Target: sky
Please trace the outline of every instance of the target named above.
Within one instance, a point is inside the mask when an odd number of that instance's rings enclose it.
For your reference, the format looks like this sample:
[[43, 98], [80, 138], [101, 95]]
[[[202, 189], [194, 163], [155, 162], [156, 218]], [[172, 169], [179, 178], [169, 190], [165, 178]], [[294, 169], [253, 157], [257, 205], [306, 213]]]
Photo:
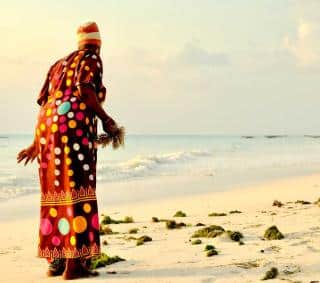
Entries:
[[1, 36], [0, 53], [1, 72], [0, 81], [0, 133], [33, 133], [39, 109], [36, 99], [49, 68], [55, 61], [76, 49], [76, 29], [82, 22], [97, 21], [102, 37], [102, 58], [104, 66], [103, 80], [108, 92], [104, 108], [118, 123], [124, 126], [129, 134], [287, 134], [295, 135], [306, 134], [319, 134], [320, 71], [320, 0], [282, 0], [278, 1], [262, 0], [111, 0], [44, 1], [36, 0], [23, 1], [11, 0], [3, 3], [0, 12], [0, 32]]

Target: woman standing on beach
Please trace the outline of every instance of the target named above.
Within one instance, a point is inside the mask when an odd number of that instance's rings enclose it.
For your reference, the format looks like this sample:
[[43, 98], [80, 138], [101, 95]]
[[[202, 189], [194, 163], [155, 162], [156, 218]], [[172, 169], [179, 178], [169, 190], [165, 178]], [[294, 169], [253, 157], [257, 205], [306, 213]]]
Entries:
[[87, 260], [96, 255], [100, 255], [99, 221], [96, 192], [97, 130], [97, 116], [101, 121], [105, 132], [114, 143], [123, 144], [123, 133], [112, 118], [107, 115], [101, 105], [105, 98], [106, 90], [102, 82], [102, 62], [100, 56], [101, 39], [97, 25], [93, 22], [88, 22], [78, 28], [78, 49], [53, 64], [49, 70], [44, 84], [36, 102], [41, 106], [35, 131], [35, 138], [33, 144], [20, 152], [17, 157], [18, 163], [25, 159], [25, 164], [37, 158], [39, 165], [39, 174], [41, 190], [40, 225], [37, 257], [46, 258], [50, 264], [47, 276], [63, 275], [63, 279], [73, 279], [98, 274], [89, 270]]

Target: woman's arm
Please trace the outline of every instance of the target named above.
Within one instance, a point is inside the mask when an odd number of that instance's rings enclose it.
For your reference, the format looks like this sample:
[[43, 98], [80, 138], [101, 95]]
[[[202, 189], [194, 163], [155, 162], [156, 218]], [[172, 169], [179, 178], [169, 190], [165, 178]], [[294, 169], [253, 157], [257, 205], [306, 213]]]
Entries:
[[92, 110], [102, 122], [103, 127], [104, 131], [111, 135], [113, 135], [118, 129], [118, 127], [116, 123], [105, 111], [102, 107], [98, 100], [94, 89], [91, 84], [82, 84], [78, 85], [79, 94], [82, 99], [87, 106], [92, 109]]

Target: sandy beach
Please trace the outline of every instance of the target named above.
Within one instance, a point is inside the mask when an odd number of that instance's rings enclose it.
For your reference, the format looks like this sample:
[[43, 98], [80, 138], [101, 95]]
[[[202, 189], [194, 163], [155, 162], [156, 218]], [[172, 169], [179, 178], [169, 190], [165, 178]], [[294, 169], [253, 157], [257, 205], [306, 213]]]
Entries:
[[[122, 219], [126, 216], [133, 216], [134, 223], [108, 225], [116, 234], [101, 236], [101, 242], [106, 239], [109, 244], [102, 247], [103, 252], [111, 256], [117, 255], [126, 260], [98, 269], [101, 275], [95, 278], [74, 280], [84, 282], [102, 281], [106, 282], [258, 282], [272, 266], [278, 268], [279, 276], [271, 282], [308, 282], [320, 280], [320, 239], [319, 206], [314, 203], [319, 197], [320, 174], [302, 177], [294, 177], [237, 188], [226, 192], [207, 193], [168, 197], [155, 201], [142, 201], [117, 205], [105, 205], [107, 197], [98, 194], [100, 205], [98, 213], [108, 215], [113, 219]], [[0, 225], [0, 262], [2, 273], [1, 282], [50, 282], [61, 281], [61, 278], [47, 278], [45, 274], [47, 267], [45, 260], [36, 257], [38, 225], [39, 195], [30, 195], [0, 203], [2, 214]], [[207, 225], [221, 225], [225, 230], [240, 231], [243, 235], [243, 245], [231, 240], [225, 233], [214, 238], [201, 238], [202, 244], [193, 245], [191, 237], [196, 230], [203, 228], [195, 226], [198, 222]], [[263, 240], [264, 230], [275, 224], [284, 235], [283, 240]], [[183, 222], [188, 226], [177, 229], [167, 229], [165, 222], [151, 222], [152, 217], [174, 220], [178, 223]], [[129, 236], [139, 237], [143, 235], [150, 236], [153, 240], [137, 247], [135, 240], [127, 240]], [[167, 178], [158, 182], [165, 186], [179, 185], [188, 186], [181, 180]], [[219, 255], [208, 257], [204, 249], [207, 244], [214, 245]], [[133, 181], [130, 186], [152, 186], [152, 182]], [[172, 217], [179, 210], [185, 212], [187, 217]], [[121, 185], [113, 183], [108, 190], [120, 190]], [[226, 216], [207, 216], [211, 212], [226, 213]], [[130, 228], [138, 228], [138, 234], [127, 234]], [[274, 199], [281, 201], [283, 206], [273, 206]], [[296, 203], [297, 199], [307, 201], [312, 204]], [[228, 213], [233, 210], [237, 210], [242, 213]]]

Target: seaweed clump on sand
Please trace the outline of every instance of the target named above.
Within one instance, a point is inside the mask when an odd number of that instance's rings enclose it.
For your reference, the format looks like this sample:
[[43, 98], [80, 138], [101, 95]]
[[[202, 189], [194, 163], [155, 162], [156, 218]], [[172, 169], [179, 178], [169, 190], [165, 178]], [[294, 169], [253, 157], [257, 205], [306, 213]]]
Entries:
[[243, 238], [243, 234], [241, 232], [237, 231], [231, 231], [230, 230], [226, 231], [227, 234], [231, 240], [238, 242], [241, 242], [239, 241]]
[[129, 229], [128, 233], [131, 234], [135, 234], [140, 230], [137, 228], [132, 228], [130, 229]]
[[154, 223], [160, 222], [159, 218], [157, 217], [152, 217], [152, 222], [156, 222]]
[[299, 204], [306, 205], [310, 205], [311, 203], [311, 202], [303, 200], [298, 200], [294, 203]]
[[228, 212], [230, 213], [228, 214], [238, 214], [243, 213], [241, 211], [237, 210], [232, 210]]
[[206, 256], [209, 257], [216, 255], [218, 255], [218, 251], [216, 250], [215, 246], [211, 245], [206, 245], [204, 249], [205, 252], [206, 250]]
[[270, 227], [265, 231], [264, 236], [264, 238], [268, 240], [280, 240], [284, 238], [284, 236], [279, 230], [277, 227], [277, 226], [274, 225]]
[[197, 238], [203, 237], [208, 238], [212, 238], [216, 237], [220, 235], [224, 232], [225, 232], [224, 228], [220, 226], [216, 225], [210, 225], [210, 226], [202, 228], [194, 232], [192, 236], [190, 237]]
[[192, 241], [191, 244], [194, 245], [198, 245], [202, 243], [202, 241], [200, 239], [196, 239]]
[[186, 213], [180, 210], [176, 212], [173, 217], [186, 217], [187, 216]]
[[122, 220], [117, 220], [113, 219], [109, 216], [108, 215], [104, 215], [102, 220], [101, 223], [102, 224], [112, 224], [129, 223], [133, 223], [134, 221], [132, 217], [130, 216], [124, 216], [126, 217]]
[[271, 269], [266, 272], [264, 278], [263, 276], [262, 280], [266, 280], [273, 279], [277, 277], [279, 273], [277, 268], [273, 267]]
[[166, 225], [167, 229], [178, 229], [182, 227], [186, 227], [186, 224], [183, 222], [177, 223], [176, 221], [172, 220], [166, 220]]
[[152, 238], [146, 235], [144, 235], [136, 239], [137, 240], [136, 244], [137, 246], [142, 245], [146, 242], [148, 242], [152, 241]]
[[105, 235], [118, 234], [118, 232], [113, 232], [113, 231], [109, 226], [105, 225], [100, 225], [99, 234], [101, 235]]
[[112, 257], [102, 252], [101, 254], [97, 256], [93, 256], [91, 259], [90, 269], [94, 269], [102, 267], [105, 267], [106, 265], [110, 265], [117, 262], [124, 261], [126, 260], [118, 256], [114, 256]]
[[282, 202], [278, 200], [274, 200], [273, 202], [273, 206], [282, 207], [283, 205], [283, 203]]
[[205, 226], [205, 224], [204, 224], [200, 222], [195, 225], [196, 227]]
[[227, 214], [225, 213], [221, 213], [213, 212], [208, 214], [209, 217], [220, 216], [227, 216]]

